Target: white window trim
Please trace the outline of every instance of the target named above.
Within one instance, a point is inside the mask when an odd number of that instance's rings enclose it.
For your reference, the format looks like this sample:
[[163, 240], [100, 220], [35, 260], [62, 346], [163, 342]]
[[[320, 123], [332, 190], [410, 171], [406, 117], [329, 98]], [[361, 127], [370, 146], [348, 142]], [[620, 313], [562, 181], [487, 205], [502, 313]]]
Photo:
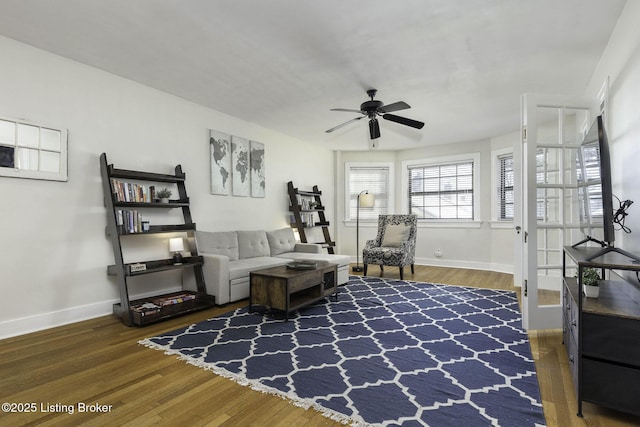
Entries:
[[513, 155], [514, 151], [513, 146], [500, 149], [492, 150], [491, 155], [491, 228], [513, 228], [513, 220], [500, 219], [500, 213], [498, 208], [499, 204], [499, 190], [498, 173], [499, 163], [498, 161], [499, 157], [510, 154]]
[[59, 131], [60, 133], [60, 156], [59, 173], [51, 172], [5, 167], [0, 167], [0, 176], [18, 178], [58, 181], [68, 181], [68, 131], [59, 127], [46, 125], [41, 123], [35, 123], [24, 120], [0, 116], [0, 119], [18, 124], [20, 124]]
[[401, 181], [401, 204], [403, 213], [408, 213], [409, 205], [409, 175], [408, 173], [409, 167], [420, 166], [428, 166], [469, 161], [473, 161], [474, 169], [473, 178], [474, 216], [474, 220], [439, 219], [419, 220], [418, 225], [419, 228], [480, 228], [482, 223], [481, 216], [481, 193], [480, 189], [481, 175], [480, 152], [466, 154], [437, 157], [424, 159], [408, 160], [402, 162]]
[[[344, 193], [343, 202], [344, 206], [343, 217], [343, 225], [350, 227], [356, 227], [357, 221], [348, 219], [349, 213], [349, 194], [350, 168], [355, 167], [387, 167], [389, 170], [388, 193], [389, 197], [388, 204], [389, 212], [394, 212], [395, 208], [394, 204], [395, 198], [394, 196], [395, 192], [394, 179], [395, 175], [393, 162], [345, 162], [344, 183]], [[362, 220], [362, 218], [359, 222], [361, 227], [377, 227], [378, 221], [377, 219]]]

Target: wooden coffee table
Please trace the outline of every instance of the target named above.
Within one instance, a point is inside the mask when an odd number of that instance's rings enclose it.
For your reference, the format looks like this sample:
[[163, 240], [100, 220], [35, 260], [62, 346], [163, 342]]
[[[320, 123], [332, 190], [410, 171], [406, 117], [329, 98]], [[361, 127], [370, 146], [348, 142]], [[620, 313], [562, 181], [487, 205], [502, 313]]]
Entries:
[[313, 303], [333, 294], [337, 299], [337, 265], [326, 262], [317, 262], [317, 267], [313, 269], [295, 269], [285, 266], [281, 266], [258, 270], [250, 273], [250, 291], [249, 312], [253, 311], [254, 306], [262, 306], [266, 311], [277, 310], [285, 312], [285, 320], [288, 320], [290, 312]]

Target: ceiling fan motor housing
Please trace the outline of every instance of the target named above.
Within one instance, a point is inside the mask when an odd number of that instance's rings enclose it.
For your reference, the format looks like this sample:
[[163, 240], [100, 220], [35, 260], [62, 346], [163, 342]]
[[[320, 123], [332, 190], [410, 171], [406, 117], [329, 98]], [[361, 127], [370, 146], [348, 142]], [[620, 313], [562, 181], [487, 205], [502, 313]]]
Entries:
[[367, 114], [371, 119], [373, 114], [375, 116], [376, 113], [378, 108], [382, 107], [385, 104], [381, 101], [377, 100], [369, 100], [371, 101], [366, 101], [361, 104], [360, 109], [363, 113], [363, 114]]

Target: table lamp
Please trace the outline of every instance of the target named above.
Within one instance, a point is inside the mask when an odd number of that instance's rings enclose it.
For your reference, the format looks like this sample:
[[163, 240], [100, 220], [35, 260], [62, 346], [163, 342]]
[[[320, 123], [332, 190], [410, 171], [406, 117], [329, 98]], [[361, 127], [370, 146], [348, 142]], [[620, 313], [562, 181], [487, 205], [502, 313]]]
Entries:
[[183, 238], [170, 238], [169, 241], [169, 251], [173, 253], [173, 265], [181, 265], [183, 261], [183, 258], [181, 253], [184, 249]]

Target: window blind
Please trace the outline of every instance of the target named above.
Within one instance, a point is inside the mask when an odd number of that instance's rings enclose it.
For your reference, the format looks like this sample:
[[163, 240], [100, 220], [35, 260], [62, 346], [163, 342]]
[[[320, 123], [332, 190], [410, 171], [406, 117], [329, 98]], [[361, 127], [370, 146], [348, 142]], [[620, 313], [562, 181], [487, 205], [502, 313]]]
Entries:
[[474, 165], [473, 160], [455, 163], [423, 166], [409, 166], [409, 196], [410, 212], [422, 219], [473, 219], [474, 204], [473, 193], [473, 181]]
[[356, 220], [357, 214], [357, 202], [358, 194], [365, 190], [374, 195], [374, 206], [371, 208], [360, 208], [360, 220], [377, 220], [379, 215], [388, 213], [389, 201], [389, 167], [381, 166], [350, 166], [348, 182], [347, 220]]
[[514, 179], [513, 158], [513, 154], [503, 155], [498, 157], [499, 164], [498, 177], [499, 186], [498, 190], [499, 196], [499, 219], [504, 220], [513, 220], [514, 216]]

